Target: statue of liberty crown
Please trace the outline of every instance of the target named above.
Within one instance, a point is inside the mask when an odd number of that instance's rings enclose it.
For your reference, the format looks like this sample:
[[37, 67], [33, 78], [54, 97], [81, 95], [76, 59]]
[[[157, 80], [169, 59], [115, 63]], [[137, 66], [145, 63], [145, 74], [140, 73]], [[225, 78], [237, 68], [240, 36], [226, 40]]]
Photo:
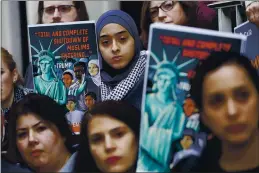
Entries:
[[153, 52], [150, 52], [150, 54], [153, 59], [156, 63], [156, 65], [151, 65], [150, 68], [151, 68], [157, 71], [157, 70], [164, 69], [169, 69], [170, 67], [170, 70], [174, 71], [177, 76], [182, 77], [187, 77], [188, 75], [187, 73], [179, 71], [182, 69], [182, 68], [194, 62], [195, 60], [196, 59], [192, 59], [181, 64], [177, 66], [175, 62], [176, 62], [178, 58], [181, 51], [180, 49], [178, 52], [171, 62], [170, 61], [169, 62], [165, 51], [163, 48], [163, 59], [161, 62], [159, 59]]
[[38, 58], [40, 59], [45, 56], [49, 56], [50, 57], [54, 60], [54, 59], [58, 59], [62, 57], [58, 56], [53, 55], [66, 44], [63, 44], [55, 50], [53, 51], [54, 52], [50, 51], [50, 49], [52, 42], [53, 38], [50, 42], [50, 43], [47, 50], [43, 48], [42, 44], [41, 43], [39, 39], [39, 45], [40, 43], [41, 50], [39, 50], [35, 47], [32, 45], [29, 46], [38, 54], [32, 55], [33, 58]]

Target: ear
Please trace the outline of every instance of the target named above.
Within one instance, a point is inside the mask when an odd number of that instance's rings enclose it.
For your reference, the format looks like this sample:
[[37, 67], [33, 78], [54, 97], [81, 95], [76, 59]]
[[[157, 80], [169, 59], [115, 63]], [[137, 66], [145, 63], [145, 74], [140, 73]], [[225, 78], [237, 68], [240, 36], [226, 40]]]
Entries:
[[12, 72], [12, 77], [13, 83], [16, 83], [18, 79], [19, 75], [17, 69], [15, 68]]

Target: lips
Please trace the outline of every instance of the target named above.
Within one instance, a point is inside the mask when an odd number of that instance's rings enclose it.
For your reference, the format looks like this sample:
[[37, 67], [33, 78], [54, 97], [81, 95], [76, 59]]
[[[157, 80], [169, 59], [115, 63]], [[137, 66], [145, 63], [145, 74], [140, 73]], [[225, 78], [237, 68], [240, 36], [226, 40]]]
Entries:
[[31, 156], [36, 157], [40, 156], [42, 152], [42, 150], [35, 150], [31, 152]]
[[230, 133], [240, 133], [246, 130], [247, 126], [248, 125], [242, 124], [237, 124], [235, 125], [231, 125], [226, 127], [226, 131]]
[[120, 61], [122, 57], [123, 56], [115, 56], [111, 58], [113, 59], [111, 60], [116, 61]]
[[110, 164], [111, 165], [115, 164], [122, 158], [118, 156], [113, 156], [111, 157], [110, 157], [106, 159], [106, 163]]

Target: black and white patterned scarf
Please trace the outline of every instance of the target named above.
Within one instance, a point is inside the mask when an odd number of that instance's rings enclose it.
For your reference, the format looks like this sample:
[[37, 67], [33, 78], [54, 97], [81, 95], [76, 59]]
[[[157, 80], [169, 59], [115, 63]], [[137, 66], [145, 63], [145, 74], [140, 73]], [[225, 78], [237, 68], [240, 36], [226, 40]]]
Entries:
[[136, 64], [127, 77], [120, 82], [113, 88], [111, 86], [107, 85], [103, 82], [101, 82], [101, 99], [102, 101], [109, 100], [114, 100], [118, 101], [123, 99], [127, 94], [136, 84], [139, 80], [141, 75], [144, 74], [147, 57], [146, 51], [141, 51], [139, 56], [140, 56]]

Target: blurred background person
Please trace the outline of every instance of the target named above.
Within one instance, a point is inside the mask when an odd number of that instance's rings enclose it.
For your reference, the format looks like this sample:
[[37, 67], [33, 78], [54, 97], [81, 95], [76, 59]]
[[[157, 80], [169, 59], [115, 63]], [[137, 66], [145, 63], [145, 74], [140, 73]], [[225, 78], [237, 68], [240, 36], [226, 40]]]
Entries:
[[27, 165], [32, 171], [39, 172], [72, 172], [74, 167], [76, 152], [74, 154], [71, 144], [71, 132], [65, 118], [66, 109], [47, 96], [35, 94], [28, 94], [11, 109], [10, 116], [9, 137], [10, 139], [7, 158], [14, 163], [19, 163], [22, 165]]
[[201, 112], [201, 130], [213, 135], [214, 136], [208, 143], [204, 149], [200, 158], [191, 171], [196, 172], [259, 172], [259, 152], [258, 148], [259, 144], [259, 106], [259, 77], [256, 70], [252, 65], [249, 59], [237, 53], [229, 52], [214, 52], [206, 59], [202, 63], [196, 67], [196, 74], [191, 82], [191, 94], [197, 106]]
[[101, 84], [101, 100], [124, 100], [130, 103], [139, 109], [141, 108], [142, 95], [144, 76], [144, 71], [146, 63], [146, 52], [142, 50], [142, 43], [141, 43], [136, 25], [133, 19], [126, 13], [120, 10], [110, 10], [102, 15], [98, 20], [96, 26], [97, 42], [98, 40], [99, 49], [98, 49], [102, 83]]
[[140, 125], [140, 111], [133, 106], [125, 102], [109, 100], [110, 101], [106, 101], [98, 103], [87, 113], [84, 119], [81, 130], [81, 141], [76, 162], [76, 172], [135, 172], [138, 154], [138, 149]]
[[9, 115], [8, 113], [12, 105], [20, 100], [26, 95], [33, 91], [23, 87], [23, 80], [21, 76], [18, 72], [16, 65], [16, 63], [13, 58], [13, 57], [5, 48], [1, 47], [1, 116], [2, 122], [3, 124], [1, 140], [1, 145], [2, 153], [6, 153], [8, 140], [7, 139], [7, 127], [9, 119]]
[[195, 27], [218, 30], [217, 23], [217, 14], [215, 10], [208, 7], [205, 2], [185, 1], [144, 1], [143, 3], [141, 15], [141, 38], [144, 45], [147, 49], [149, 30], [150, 24], [157, 22], [180, 25]]
[[38, 8], [38, 24], [55, 23], [64, 22], [81, 21], [85, 21], [89, 20], [89, 17], [84, 1], [39, 1]]
[[259, 1], [245, 1], [246, 8], [246, 12], [248, 20], [253, 23], [256, 24], [259, 29]]

